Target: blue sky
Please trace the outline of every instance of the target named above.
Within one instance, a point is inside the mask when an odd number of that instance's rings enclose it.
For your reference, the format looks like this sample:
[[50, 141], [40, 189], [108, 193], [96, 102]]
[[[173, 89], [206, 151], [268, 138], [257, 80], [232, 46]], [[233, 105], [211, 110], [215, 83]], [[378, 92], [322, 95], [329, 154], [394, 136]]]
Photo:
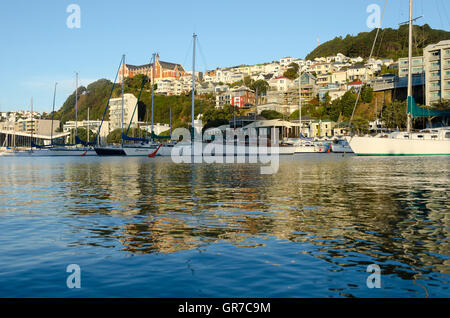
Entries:
[[[370, 31], [365, 22], [370, 14], [365, 11], [370, 4], [377, 4], [383, 9], [386, 0], [305, 1], [299, 0], [270, 1], [266, 0], [191, 0], [167, 0], [163, 1], [143, 0], [118, 1], [114, 0], [16, 0], [0, 2], [0, 36], [2, 43], [0, 50], [0, 111], [29, 109], [30, 97], [34, 98], [34, 108], [39, 111], [51, 111], [54, 82], [58, 82], [56, 108], [60, 107], [67, 97], [75, 88], [75, 71], [79, 72], [81, 86], [100, 78], [113, 79], [122, 55], [126, 54], [128, 64], [148, 64], [153, 52], [159, 52], [161, 60], [180, 63], [187, 69], [191, 69], [192, 32], [198, 33], [201, 51], [198, 52], [197, 70], [202, 71], [219, 67], [268, 62], [287, 56], [304, 57], [317, 46], [317, 37], [322, 43], [337, 36]], [[446, 0], [415, 0], [414, 16], [424, 15], [419, 24], [427, 23], [434, 28], [450, 30], [450, 3]], [[389, 0], [382, 26], [397, 28], [399, 23], [408, 20], [408, 0]], [[81, 29], [69, 29], [65, 22], [70, 15], [65, 9], [72, 3], [81, 6]]]

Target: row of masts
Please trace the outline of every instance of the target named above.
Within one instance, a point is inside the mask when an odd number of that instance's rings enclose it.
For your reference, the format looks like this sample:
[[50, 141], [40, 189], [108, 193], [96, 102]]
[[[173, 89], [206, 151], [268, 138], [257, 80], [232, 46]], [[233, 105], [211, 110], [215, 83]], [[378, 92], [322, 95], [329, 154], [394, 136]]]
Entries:
[[[409, 0], [409, 40], [408, 57], [409, 63], [408, 67], [409, 71], [408, 78], [408, 106], [412, 101], [412, 59], [413, 15], [413, 0]], [[197, 36], [194, 32], [193, 37], [193, 50], [192, 73], [192, 89], [191, 122], [192, 132], [194, 132], [195, 122], [195, 74], [196, 52], [196, 42]], [[299, 85], [299, 138], [302, 134], [302, 71], [299, 67], [299, 78], [298, 76]], [[153, 60], [152, 83], [153, 87], [152, 92], [151, 119], [151, 139], [153, 139], [154, 129], [154, 87], [155, 65], [155, 59], [156, 53], [153, 53]], [[122, 60], [122, 103], [121, 126], [121, 132], [123, 136], [124, 120], [124, 94], [125, 72], [125, 55], [123, 55]], [[77, 136], [78, 131], [77, 127], [78, 121], [77, 112], [78, 114], [78, 73], [76, 73], [76, 85], [75, 108], [75, 136]], [[411, 113], [409, 112], [407, 106], [407, 132], [411, 133]], [[55, 83], [55, 89], [53, 103], [53, 110], [52, 114], [54, 113], [54, 109], [57, 83]], [[52, 120], [52, 125], [51, 134], [52, 132], [51, 140], [53, 140], [53, 117]], [[255, 102], [255, 121], [257, 116], [257, 108]], [[33, 104], [31, 99], [31, 113], [33, 113]], [[171, 125], [171, 108], [170, 110], [170, 127]], [[123, 137], [122, 139], [122, 147], [123, 145]]]

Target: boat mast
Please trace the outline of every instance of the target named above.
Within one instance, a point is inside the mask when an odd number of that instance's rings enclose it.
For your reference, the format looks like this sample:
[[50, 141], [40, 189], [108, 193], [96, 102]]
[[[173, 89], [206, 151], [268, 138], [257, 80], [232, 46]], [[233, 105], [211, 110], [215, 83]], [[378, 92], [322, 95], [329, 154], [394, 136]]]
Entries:
[[412, 101], [413, 103], [412, 94], [412, 47], [413, 25], [413, 0], [409, 0], [409, 47], [408, 52], [409, 50], [408, 57], [408, 86], [407, 109], [407, 132], [410, 133], [412, 124], [411, 123], [411, 114], [408, 110], [409, 106], [410, 107], [412, 112]]
[[53, 104], [52, 111], [51, 128], [51, 138], [50, 142], [52, 146], [53, 144], [53, 127], [54, 113], [56, 92], [56, 89], [57, 83], [55, 83], [54, 91]]
[[[121, 136], [123, 136], [123, 132], [124, 116], [124, 91], [125, 73], [125, 54], [123, 55], [122, 70], [122, 104], [121, 123]], [[123, 138], [121, 138], [122, 142], [122, 148], [123, 146]]]
[[193, 61], [192, 80], [192, 107], [191, 111], [192, 117], [192, 139], [194, 136], [194, 132], [195, 132], [194, 128], [195, 104], [195, 64], [196, 44], [196, 40], [197, 36], [194, 32], [193, 37]]
[[[75, 136], [78, 136], [77, 125], [78, 119], [77, 112], [78, 106], [77, 108], [78, 94], [78, 74], [76, 71], [76, 87], [75, 104]], [[76, 145], [76, 141], [74, 142]], [[74, 139], [76, 140], [76, 138]]]
[[156, 57], [156, 53], [153, 53], [153, 57], [152, 76], [152, 95], [151, 122], [151, 139], [153, 142], [154, 128], [154, 96], [155, 78], [155, 71]]
[[301, 67], [300, 65], [299, 74], [299, 138], [301, 138], [302, 134], [302, 120], [301, 122], [302, 116], [302, 106], [301, 93], [302, 85], [301, 81], [302, 81], [301, 77], [302, 77], [301, 71]]
[[31, 151], [32, 149], [33, 132], [34, 131], [33, 120], [33, 97], [31, 97], [30, 105], [31, 111], [30, 117], [31, 119], [31, 133], [30, 146]]
[[87, 119], [87, 141], [89, 144], [89, 139], [90, 135], [89, 137], [90, 129], [90, 125], [89, 112], [89, 108], [88, 106]]

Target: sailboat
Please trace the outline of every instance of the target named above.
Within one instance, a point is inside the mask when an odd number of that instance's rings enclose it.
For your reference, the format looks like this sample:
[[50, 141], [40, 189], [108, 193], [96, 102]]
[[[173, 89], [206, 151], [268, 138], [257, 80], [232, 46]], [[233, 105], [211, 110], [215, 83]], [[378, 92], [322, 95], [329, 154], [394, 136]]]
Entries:
[[[151, 121], [151, 135], [150, 139], [142, 138], [134, 138], [130, 137], [126, 134], [122, 133], [122, 140], [125, 141], [141, 142], [138, 144], [134, 143], [130, 143], [124, 144], [122, 148], [124, 152], [127, 156], [146, 156], [150, 157], [159, 156], [170, 156], [173, 147], [176, 143], [164, 143], [156, 142], [155, 139], [162, 139], [162, 138], [154, 134], [154, 115], [154, 102], [155, 80], [155, 73], [156, 53], [154, 53], [152, 60], [152, 98]], [[143, 87], [144, 89], [144, 81], [142, 85], [138, 100], [138, 102], [140, 97]], [[130, 118], [130, 126], [132, 119], [134, 118]], [[128, 127], [127, 134], [129, 129], [131, 127]], [[165, 136], [164, 139], [168, 139]], [[136, 104], [136, 109], [138, 104]]]
[[412, 56], [413, 0], [409, 0], [409, 63], [408, 86], [407, 109], [407, 132], [396, 132], [389, 134], [381, 134], [374, 137], [360, 137], [356, 136], [348, 138], [349, 144], [356, 155], [363, 156], [396, 156], [419, 155], [450, 155], [450, 127], [423, 130], [419, 132], [412, 132], [412, 119], [418, 108], [412, 95]]
[[298, 77], [299, 85], [299, 103], [298, 107], [299, 113], [299, 138], [293, 139], [289, 139], [288, 143], [294, 147], [294, 154], [309, 153], [324, 153], [328, 151], [328, 146], [320, 144], [315, 143], [312, 138], [307, 138], [303, 136], [302, 113], [302, 99], [301, 95], [302, 87], [302, 73], [300, 68], [299, 73], [299, 79]]
[[[116, 77], [111, 90], [110, 94], [103, 116], [102, 121], [98, 130], [97, 138], [99, 142], [101, 128], [107, 111], [109, 106], [109, 102], [111, 98], [120, 69], [122, 66], [122, 113], [121, 128], [123, 133], [123, 124], [124, 102], [124, 93], [125, 71], [125, 55], [123, 55], [120, 63], [118, 71], [116, 73]], [[122, 146], [112, 146], [102, 147], [98, 145], [93, 148], [98, 156], [124, 156], [126, 155], [124, 151]]]
[[[32, 142], [30, 152], [29, 150], [29, 155], [34, 157], [63, 156], [95, 156], [96, 154], [92, 147], [86, 146], [79, 147], [77, 142], [74, 146], [62, 145], [55, 145], [53, 142], [53, 118], [55, 105], [56, 89], [57, 83], [55, 83], [55, 87], [53, 101], [52, 121], [51, 132], [51, 144], [48, 146], [43, 146], [37, 145]], [[78, 73], [76, 73], [76, 80], [75, 103], [75, 135], [76, 140], [80, 140], [77, 135], [78, 107]]]

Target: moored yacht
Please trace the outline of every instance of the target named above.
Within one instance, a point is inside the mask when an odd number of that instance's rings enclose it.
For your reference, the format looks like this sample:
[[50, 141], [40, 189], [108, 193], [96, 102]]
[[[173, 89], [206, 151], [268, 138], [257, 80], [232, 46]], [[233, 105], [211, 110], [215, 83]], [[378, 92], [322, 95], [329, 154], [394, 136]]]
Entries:
[[380, 134], [374, 137], [366, 136], [362, 137], [354, 136], [348, 138], [349, 144], [356, 155], [363, 156], [394, 156], [417, 155], [450, 155], [450, 127], [438, 129], [429, 129], [418, 132], [413, 132], [412, 127], [412, 119], [416, 117], [424, 117], [439, 113], [439, 111], [426, 109], [417, 106], [412, 95], [412, 69], [413, 11], [413, 1], [409, 0], [409, 26], [408, 83], [407, 114], [407, 130], [404, 132], [396, 132], [389, 134]]
[[419, 155], [450, 155], [450, 127], [440, 128], [427, 129], [412, 133], [402, 132], [396, 132], [389, 134], [380, 134], [374, 137], [354, 137], [350, 138], [351, 149], [359, 156], [374, 156], [378, 155], [382, 156]]

